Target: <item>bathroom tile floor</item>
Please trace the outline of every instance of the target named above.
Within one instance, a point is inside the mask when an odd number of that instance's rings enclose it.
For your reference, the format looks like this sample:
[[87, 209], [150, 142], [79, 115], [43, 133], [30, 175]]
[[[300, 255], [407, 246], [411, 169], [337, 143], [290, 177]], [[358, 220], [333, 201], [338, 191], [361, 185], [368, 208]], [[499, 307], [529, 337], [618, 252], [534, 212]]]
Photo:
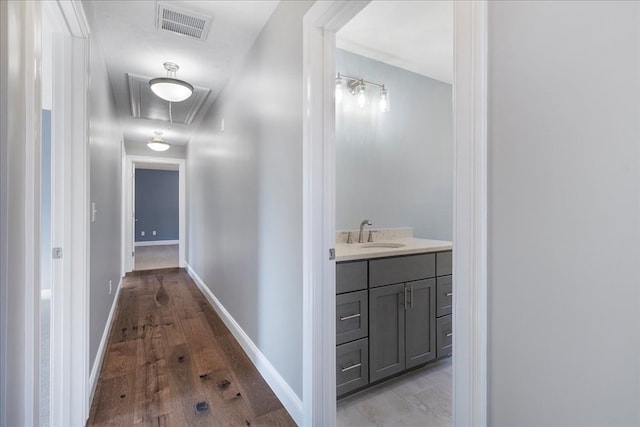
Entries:
[[448, 358], [389, 381], [364, 391], [340, 400], [337, 404], [337, 427], [391, 426], [428, 427], [452, 427], [452, 359]]
[[140, 271], [149, 270], [178, 267], [179, 245], [174, 245], [137, 246], [135, 249], [135, 264], [134, 271]]

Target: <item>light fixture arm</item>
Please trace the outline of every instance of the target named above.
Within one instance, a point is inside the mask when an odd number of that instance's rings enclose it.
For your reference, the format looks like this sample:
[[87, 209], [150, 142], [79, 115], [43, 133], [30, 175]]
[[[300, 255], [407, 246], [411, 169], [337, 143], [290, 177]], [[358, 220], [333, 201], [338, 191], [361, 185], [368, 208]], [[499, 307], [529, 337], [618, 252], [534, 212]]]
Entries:
[[352, 94], [356, 91], [351, 87], [355, 88], [361, 85], [368, 85], [375, 86], [381, 89], [385, 89], [385, 85], [382, 83], [378, 83], [362, 79], [358, 77], [342, 74], [338, 72], [337, 75], [337, 79], [345, 79], [347, 87]]

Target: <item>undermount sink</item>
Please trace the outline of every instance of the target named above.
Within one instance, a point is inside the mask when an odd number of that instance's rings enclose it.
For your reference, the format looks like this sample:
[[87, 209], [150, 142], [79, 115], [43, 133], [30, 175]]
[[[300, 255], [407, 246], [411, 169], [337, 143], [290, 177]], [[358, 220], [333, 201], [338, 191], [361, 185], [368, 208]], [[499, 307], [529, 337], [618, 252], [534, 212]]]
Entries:
[[361, 244], [362, 249], [363, 248], [400, 248], [406, 246], [405, 244], [400, 243], [378, 242], [373, 242], [371, 243], [367, 243]]

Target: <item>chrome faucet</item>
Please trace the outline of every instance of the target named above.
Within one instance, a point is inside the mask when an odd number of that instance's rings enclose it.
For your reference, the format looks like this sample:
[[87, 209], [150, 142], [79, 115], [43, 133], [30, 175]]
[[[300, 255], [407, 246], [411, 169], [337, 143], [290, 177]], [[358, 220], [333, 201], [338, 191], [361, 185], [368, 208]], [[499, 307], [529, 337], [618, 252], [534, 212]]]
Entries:
[[372, 224], [372, 222], [370, 220], [366, 219], [362, 221], [360, 225], [359, 234], [358, 243], [362, 243], [364, 242], [363, 233], [364, 226], [367, 225], [371, 226]]

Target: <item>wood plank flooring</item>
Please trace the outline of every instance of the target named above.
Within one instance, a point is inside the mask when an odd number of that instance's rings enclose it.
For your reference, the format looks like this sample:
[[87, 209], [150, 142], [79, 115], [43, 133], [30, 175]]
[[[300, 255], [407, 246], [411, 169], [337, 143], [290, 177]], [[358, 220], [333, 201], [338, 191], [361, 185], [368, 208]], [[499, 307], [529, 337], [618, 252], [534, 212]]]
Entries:
[[138, 273], [127, 277], [123, 282], [113, 326], [91, 409], [88, 426], [294, 426], [295, 423], [252, 364], [237, 342], [183, 269], [170, 269]]

